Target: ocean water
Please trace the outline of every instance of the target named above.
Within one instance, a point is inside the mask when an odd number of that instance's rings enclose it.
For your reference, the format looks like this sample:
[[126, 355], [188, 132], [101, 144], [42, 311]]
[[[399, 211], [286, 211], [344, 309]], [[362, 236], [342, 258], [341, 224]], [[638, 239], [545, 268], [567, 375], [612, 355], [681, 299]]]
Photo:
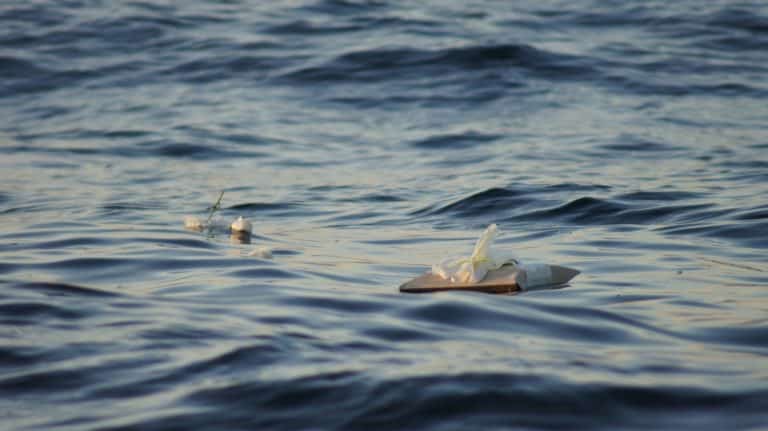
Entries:
[[[275, 2], [228, 0], [155, 1], [39, 0], [0, 4], [0, 428], [10, 430], [460, 430], [483, 429], [538, 430], [768, 430], [768, 5], [759, 1], [400, 1], [302, 0]], [[398, 287], [444, 257], [468, 254], [481, 231], [492, 222], [504, 232], [497, 244], [524, 259], [567, 265], [583, 272], [567, 286], [506, 295], [460, 292], [420, 295], [399, 294]], [[250, 243], [239, 242], [221, 228], [206, 233], [184, 230], [184, 215], [205, 217], [222, 190], [221, 224], [241, 215], [255, 223]], [[248, 255], [258, 246], [273, 249], [273, 260]]]

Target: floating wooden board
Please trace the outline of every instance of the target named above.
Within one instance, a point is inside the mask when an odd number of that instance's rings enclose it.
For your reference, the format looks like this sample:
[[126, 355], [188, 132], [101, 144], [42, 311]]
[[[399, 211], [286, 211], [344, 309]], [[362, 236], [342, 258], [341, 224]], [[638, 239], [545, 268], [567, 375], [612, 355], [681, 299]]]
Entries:
[[483, 280], [477, 283], [454, 283], [431, 273], [427, 273], [407, 282], [400, 286], [400, 291], [406, 293], [427, 293], [456, 290], [475, 291], [490, 293], [510, 293], [522, 290], [522, 286], [529, 288], [533, 287], [554, 286], [565, 284], [581, 272], [577, 270], [556, 265], [549, 265], [551, 280], [546, 284], [534, 286], [526, 286], [527, 277], [524, 270], [525, 266], [506, 265], [499, 269], [489, 272]]
[[512, 265], [508, 265], [494, 271], [489, 272], [483, 280], [477, 283], [454, 283], [439, 276], [429, 273], [424, 274], [400, 286], [400, 291], [406, 293], [428, 293], [442, 291], [457, 290], [476, 291], [490, 293], [509, 293], [521, 290], [519, 285], [516, 281], [516, 277], [518, 273], [518, 268]]

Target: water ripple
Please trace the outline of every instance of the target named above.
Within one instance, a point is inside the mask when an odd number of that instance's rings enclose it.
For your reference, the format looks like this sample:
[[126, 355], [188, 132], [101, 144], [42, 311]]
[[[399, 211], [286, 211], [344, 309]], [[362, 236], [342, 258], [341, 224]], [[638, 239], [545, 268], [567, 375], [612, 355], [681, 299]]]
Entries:
[[[424, 429], [747, 430], [767, 424], [766, 383], [768, 207], [763, 199], [768, 180], [766, 87], [768, 10], [756, 1], [659, 3], [535, 2], [387, 2], [376, 0], [308, 0], [300, 2], [37, 1], [0, 5], [0, 341], [0, 422], [10, 430]], [[582, 272], [569, 286], [501, 295], [455, 292], [419, 296], [399, 294], [398, 286], [446, 257], [467, 255], [488, 223], [498, 223], [503, 233], [495, 245], [524, 259], [571, 266]], [[201, 233], [184, 229], [184, 215], [206, 216], [219, 192], [226, 191], [213, 229]], [[228, 221], [242, 214], [255, 226], [249, 242], [229, 235]], [[260, 246], [274, 250], [272, 260], [250, 256]]]
[[293, 81], [310, 84], [326, 82], [372, 81], [415, 78], [430, 74], [441, 74], [465, 70], [475, 71], [479, 70], [511, 67], [530, 70], [538, 75], [555, 79], [571, 79], [589, 74], [590, 70], [583, 61], [575, 57], [547, 52], [525, 45], [496, 45], [455, 48], [433, 51], [410, 49], [379, 49], [347, 53], [322, 66], [304, 68], [283, 76]]

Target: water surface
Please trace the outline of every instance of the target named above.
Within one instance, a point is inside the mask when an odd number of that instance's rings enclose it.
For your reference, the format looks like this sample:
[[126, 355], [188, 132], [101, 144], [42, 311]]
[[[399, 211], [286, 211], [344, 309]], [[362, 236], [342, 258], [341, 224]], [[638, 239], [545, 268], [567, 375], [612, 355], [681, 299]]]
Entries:
[[[0, 6], [0, 367], [0, 420], [13, 430], [480, 429], [759, 429], [768, 423], [768, 268], [765, 255], [768, 248], [768, 9], [760, 2], [497, 2], [427, 2], [312, 0], [275, 3], [195, 0], [176, 5], [160, 2], [41, 1]], [[508, 295], [465, 293], [402, 295], [396, 288], [444, 257], [470, 252], [475, 239], [488, 223], [498, 223], [504, 233], [498, 246], [515, 250], [521, 258], [571, 266], [583, 271], [569, 286]], [[250, 245], [232, 241], [223, 229], [208, 235], [183, 229], [184, 215], [204, 216], [223, 189], [222, 222], [243, 215], [255, 223]], [[274, 260], [248, 256], [256, 246], [274, 249]]]

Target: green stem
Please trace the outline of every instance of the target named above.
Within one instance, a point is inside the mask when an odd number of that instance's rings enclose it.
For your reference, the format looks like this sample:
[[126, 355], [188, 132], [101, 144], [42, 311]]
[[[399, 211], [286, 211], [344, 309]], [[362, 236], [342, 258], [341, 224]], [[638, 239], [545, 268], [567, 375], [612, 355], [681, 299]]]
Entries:
[[213, 206], [211, 208], [208, 218], [207, 217], [206, 225], [208, 225], [216, 211], [218, 211], [220, 208], [221, 201], [223, 197], [224, 193], [224, 191], [222, 190], [217, 200]]

